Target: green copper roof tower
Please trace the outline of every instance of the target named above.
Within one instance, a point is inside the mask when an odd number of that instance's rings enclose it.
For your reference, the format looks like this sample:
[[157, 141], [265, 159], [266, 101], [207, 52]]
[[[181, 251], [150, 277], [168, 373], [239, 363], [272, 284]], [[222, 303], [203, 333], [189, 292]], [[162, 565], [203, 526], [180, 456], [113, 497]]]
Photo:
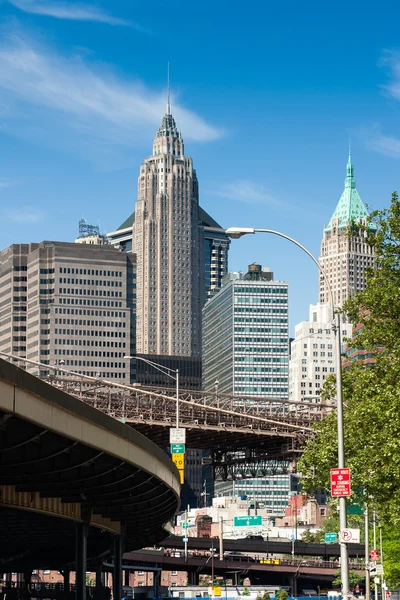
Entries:
[[356, 187], [356, 182], [354, 176], [354, 168], [351, 157], [351, 153], [349, 149], [348, 162], [346, 168], [346, 174], [344, 190], [332, 216], [328, 224], [325, 228], [325, 232], [328, 232], [332, 230], [332, 223], [335, 219], [339, 221], [338, 225], [339, 229], [345, 229], [350, 221], [356, 221], [361, 218], [366, 219], [368, 215], [367, 210], [358, 193]]
[[[319, 277], [319, 303], [324, 304], [330, 303], [330, 290], [332, 291], [334, 306], [341, 306], [352, 295], [364, 289], [366, 284], [366, 270], [374, 265], [374, 248], [367, 243], [365, 230], [356, 228], [348, 229], [351, 224], [365, 224], [368, 216], [368, 212], [357, 191], [350, 151], [349, 152], [344, 190], [337, 205], [328, 225], [324, 227], [319, 260], [321, 266], [329, 280], [329, 286], [320, 272]], [[370, 229], [375, 229], [374, 224], [369, 224]]]

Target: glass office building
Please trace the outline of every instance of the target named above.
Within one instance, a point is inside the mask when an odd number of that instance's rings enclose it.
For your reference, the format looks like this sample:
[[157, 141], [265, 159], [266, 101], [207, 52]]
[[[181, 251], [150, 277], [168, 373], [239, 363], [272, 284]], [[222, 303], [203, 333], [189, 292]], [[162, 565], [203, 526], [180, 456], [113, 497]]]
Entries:
[[273, 281], [273, 274], [267, 269], [262, 269], [260, 265], [252, 264], [246, 276], [241, 273], [230, 273], [223, 281], [222, 289], [208, 301], [203, 309], [203, 389], [213, 390], [218, 380], [220, 392], [246, 396], [265, 397], [273, 399], [288, 399], [288, 371], [289, 349], [288, 322], [288, 286], [287, 282]]
[[[203, 389], [213, 391], [217, 381], [219, 392], [238, 395], [238, 402], [252, 402], [251, 398], [288, 399], [288, 371], [289, 349], [288, 320], [288, 283], [274, 280], [271, 272], [257, 264], [251, 264], [247, 274], [231, 273], [224, 278], [221, 290], [207, 302], [203, 310]], [[297, 490], [297, 479], [290, 474], [282, 473], [278, 467], [278, 472], [270, 477], [246, 479], [227, 482], [215, 481], [215, 495], [233, 494], [238, 496], [245, 495], [252, 498], [257, 507], [264, 508], [272, 515], [282, 515], [290, 497]]]

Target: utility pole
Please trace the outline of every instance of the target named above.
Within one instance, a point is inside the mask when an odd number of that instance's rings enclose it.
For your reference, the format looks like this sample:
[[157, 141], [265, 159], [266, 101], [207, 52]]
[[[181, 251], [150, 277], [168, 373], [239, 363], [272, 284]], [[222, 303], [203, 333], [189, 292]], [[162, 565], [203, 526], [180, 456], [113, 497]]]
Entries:
[[[374, 550], [376, 550], [377, 546], [376, 527], [376, 513], [377, 512], [373, 511], [373, 538]], [[375, 588], [375, 600], [378, 600], [378, 584], [379, 578], [375, 576], [374, 580]]]
[[214, 600], [214, 538], [212, 538], [211, 559], [211, 576], [212, 584], [211, 582], [212, 588], [212, 597]]
[[219, 556], [220, 560], [223, 560], [224, 549], [223, 546], [223, 517], [220, 518], [219, 537]]
[[368, 502], [365, 505], [364, 517], [365, 515], [365, 559], [366, 563], [365, 578], [365, 600], [371, 600], [370, 595], [370, 572], [368, 568], [369, 557], [370, 553], [369, 548], [369, 515]]
[[185, 513], [185, 523], [186, 525], [184, 541], [184, 557], [185, 563], [187, 562], [188, 558], [188, 527], [187, 529], [188, 521], [188, 512], [186, 508]]

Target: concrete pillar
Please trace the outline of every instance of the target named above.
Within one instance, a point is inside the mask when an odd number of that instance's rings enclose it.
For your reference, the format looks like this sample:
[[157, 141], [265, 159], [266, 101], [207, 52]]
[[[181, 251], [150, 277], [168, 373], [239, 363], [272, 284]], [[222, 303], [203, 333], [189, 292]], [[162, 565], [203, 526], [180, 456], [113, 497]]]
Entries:
[[113, 600], [121, 600], [122, 596], [122, 543], [120, 535], [115, 535], [113, 541], [113, 561], [114, 565], [113, 570]]
[[84, 523], [76, 523], [76, 544], [75, 561], [76, 565], [75, 600], [86, 600], [86, 562], [87, 540], [87, 525]]
[[161, 575], [160, 571], [154, 571], [153, 578], [153, 595], [154, 599], [157, 599], [159, 596], [159, 591], [160, 575]]
[[69, 592], [69, 588], [71, 580], [70, 581], [71, 572], [69, 569], [65, 569], [63, 570], [64, 586], [64, 590], [67, 592]]
[[96, 563], [96, 571], [95, 584], [96, 588], [102, 587], [103, 583], [102, 570], [102, 560], [97, 560]]
[[297, 579], [296, 575], [294, 575], [290, 577], [291, 597], [297, 596]]
[[127, 568], [123, 573], [124, 573], [124, 584], [125, 586], [129, 586], [130, 584], [130, 572]]
[[193, 586], [197, 586], [199, 583], [199, 573], [196, 571], [189, 571], [188, 574], [188, 585]]

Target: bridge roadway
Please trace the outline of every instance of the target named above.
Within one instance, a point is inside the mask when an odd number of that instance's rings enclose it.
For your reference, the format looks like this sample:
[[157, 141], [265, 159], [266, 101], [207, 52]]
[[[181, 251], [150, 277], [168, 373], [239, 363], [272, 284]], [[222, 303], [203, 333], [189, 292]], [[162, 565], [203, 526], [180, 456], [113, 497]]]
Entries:
[[[159, 550], [141, 550], [125, 553], [123, 557], [123, 569], [133, 568], [147, 570], [155, 569], [184, 571], [189, 573], [189, 581], [197, 586], [199, 574], [211, 574], [213, 569], [216, 575], [225, 576], [237, 573], [241, 576], [251, 576], [253, 582], [267, 583], [267, 581], [276, 582], [277, 577], [282, 578], [311, 579], [328, 582], [332, 582], [340, 566], [339, 560], [321, 560], [309, 559], [305, 560], [301, 557], [279, 558], [270, 558], [258, 556], [230, 555], [224, 554], [224, 559], [215, 558], [212, 565], [210, 552], [198, 551], [188, 551], [186, 560], [183, 552], [170, 552]], [[365, 566], [364, 562], [356, 561], [353, 565], [354, 570], [362, 573]]]
[[[313, 424], [322, 418], [331, 407], [324, 403], [315, 404], [308, 402], [290, 402], [283, 400], [229, 395], [216, 392], [204, 392], [196, 390], [181, 390], [179, 396], [179, 425], [186, 429], [186, 447], [209, 450], [215, 478], [230, 479], [263, 476], [280, 472], [287, 472], [295, 462], [306, 439], [313, 434]], [[51, 366], [1, 353], [10, 360], [25, 362], [28, 370], [37, 373], [51, 385], [128, 424], [160, 447], [169, 445], [169, 428], [175, 424], [176, 402], [176, 392], [174, 388], [148, 387], [122, 384], [76, 373], [65, 367]]]
[[[248, 539], [244, 538], [239, 540], [223, 539], [223, 545], [224, 551], [240, 552], [246, 554], [252, 553], [257, 554], [271, 554], [275, 555], [290, 554], [292, 550], [292, 544], [289, 540], [285, 541], [265, 541]], [[311, 556], [320, 557], [324, 559], [332, 558], [340, 556], [340, 548], [338, 544], [322, 544], [306, 543], [299, 540], [294, 541], [294, 552], [296, 556]], [[206, 551], [210, 549], [210, 546], [213, 542], [215, 549], [219, 547], [219, 539], [189, 537], [188, 547], [192, 550], [199, 550]], [[168, 549], [184, 550], [184, 543], [182, 537], [176, 536], [170, 536], [161, 542], [158, 546]], [[357, 558], [361, 558], [365, 556], [365, 547], [361, 544], [348, 544], [348, 553], [350, 557]]]

